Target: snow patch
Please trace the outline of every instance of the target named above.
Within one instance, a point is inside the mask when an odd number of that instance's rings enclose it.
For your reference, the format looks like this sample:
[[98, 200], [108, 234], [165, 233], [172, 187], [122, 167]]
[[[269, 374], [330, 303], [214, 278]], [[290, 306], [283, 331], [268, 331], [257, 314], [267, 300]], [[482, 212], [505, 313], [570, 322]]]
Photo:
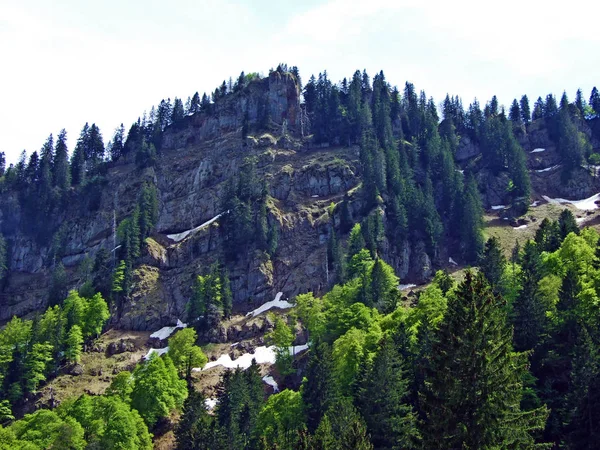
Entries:
[[273, 308], [286, 309], [293, 307], [295, 305], [284, 300], [280, 300], [283, 294], [282, 292], [278, 292], [274, 300], [265, 303], [258, 308], [246, 314], [246, 316], [250, 316], [254, 317], [260, 314]]
[[600, 200], [600, 193], [586, 199], [578, 200], [570, 200], [559, 198], [551, 198], [547, 196], [542, 196], [548, 203], [553, 204], [571, 204], [578, 209], [583, 210], [594, 210], [598, 209], [598, 205], [594, 202]]
[[273, 387], [274, 392], [279, 392], [278, 384], [271, 375], [267, 375], [262, 378], [263, 382], [272, 387]]
[[402, 291], [405, 290], [412, 289], [410, 288], [416, 287], [416, 284], [400, 284], [398, 287], [398, 289]]
[[521, 230], [527, 228], [527, 226], [525, 223], [524, 225], [516, 226], [518, 227], [513, 227], [514, 230]]
[[230, 212], [228, 211], [219, 214], [206, 222], [196, 227], [189, 230], [184, 231], [180, 233], [172, 234], [167, 235], [168, 238], [176, 242], [179, 242], [188, 237], [189, 235], [194, 234], [202, 229], [207, 227], [214, 222], [224, 214]]
[[159, 349], [151, 348], [148, 352], [143, 358], [145, 360], [149, 359], [153, 353], [156, 353], [158, 357], [168, 352], [169, 351], [169, 347], [167, 345], [167, 347]]
[[589, 219], [585, 217], [579, 218], [579, 217], [575, 219], [578, 224], [585, 222], [585, 221]]
[[[265, 347], [266, 346], [256, 347], [254, 354], [246, 353], [234, 360], [232, 360], [229, 354], [222, 355], [215, 361], [208, 362], [203, 368], [193, 368], [192, 370], [197, 372], [210, 369], [210, 368], [218, 366], [223, 366], [230, 369], [240, 368], [245, 370], [251, 366], [253, 360], [255, 360], [257, 364], [267, 363], [274, 364], [276, 359], [275, 346]], [[292, 355], [298, 354], [308, 349], [308, 344], [290, 347], [289, 350]]]
[[183, 323], [178, 319], [177, 322], [176, 326], [170, 326], [164, 327], [156, 331], [150, 335], [150, 338], [157, 338], [161, 340], [167, 339], [177, 328], [183, 328], [187, 327], [187, 324]]
[[531, 153], [538, 153], [543, 152], [547, 149], [543, 148], [537, 148], [533, 150], [532, 149]]
[[561, 166], [559, 165], [554, 165], [556, 166], [548, 167], [549, 168], [535, 170], [535, 172], [540, 173], [547, 172], [555, 169]]
[[539, 201], [535, 200], [537, 201], [534, 201], [531, 205], [530, 203], [530, 207], [537, 207], [539, 205]]
[[451, 257], [449, 257], [449, 263], [455, 266], [458, 266], [458, 263]]
[[313, 195], [310, 197], [315, 198], [319, 198], [319, 195]]
[[207, 408], [207, 409], [212, 410], [215, 408], [218, 402], [219, 401], [215, 398], [209, 398], [205, 399], [205, 404]]
[[495, 205], [490, 207], [492, 208], [490, 209], [495, 210], [500, 210], [506, 208], [506, 206], [504, 205]]

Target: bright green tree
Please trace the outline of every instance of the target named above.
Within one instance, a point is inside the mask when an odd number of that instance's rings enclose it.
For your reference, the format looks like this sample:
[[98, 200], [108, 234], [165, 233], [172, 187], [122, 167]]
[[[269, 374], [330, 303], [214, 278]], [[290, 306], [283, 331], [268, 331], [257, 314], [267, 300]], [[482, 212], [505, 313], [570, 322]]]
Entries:
[[266, 342], [276, 347], [276, 366], [281, 374], [285, 376], [291, 374], [293, 371], [292, 366], [293, 360], [293, 356], [290, 351], [290, 347], [292, 344], [294, 339], [294, 335], [290, 326], [280, 317], [270, 313], [269, 318], [274, 324], [273, 329], [265, 335]]
[[69, 362], [74, 363], [79, 363], [82, 351], [83, 337], [81, 329], [78, 325], [73, 325], [70, 330], [67, 336], [65, 343], [65, 357]]
[[[139, 412], [149, 428], [153, 427], [160, 418], [167, 417], [172, 410], [181, 407], [187, 393], [185, 380], [179, 380], [175, 368], [168, 357], [159, 357], [153, 354], [148, 361], [137, 366], [133, 374], [135, 381], [133, 390], [131, 394], [131, 406]], [[164, 361], [169, 360], [170, 366]]]
[[51, 344], [47, 343], [34, 343], [25, 360], [25, 372], [24, 376], [26, 387], [29, 392], [36, 392], [38, 387], [41, 382], [46, 380], [46, 373], [48, 365], [53, 359], [52, 354], [53, 349]]
[[84, 431], [82, 427], [75, 419], [68, 417], [62, 419], [56, 412], [44, 409], [40, 409], [34, 413], [26, 415], [24, 418], [11, 425], [10, 429], [18, 439], [29, 444], [34, 444], [30, 447], [25, 446], [16, 448], [33, 449], [62, 449], [83, 450], [86, 446], [86, 442], [84, 438]]
[[275, 448], [283, 450], [294, 450], [298, 448], [298, 441], [302, 432], [306, 427], [305, 423], [304, 408], [300, 392], [298, 392], [287, 389], [270, 397], [258, 416], [255, 431], [257, 440], [260, 442], [261, 447], [266, 449]]
[[177, 332], [174, 336], [170, 337], [168, 341], [169, 345], [169, 351], [168, 353], [179, 372], [180, 376], [184, 377], [189, 380], [191, 379], [191, 373], [193, 368], [200, 368], [204, 366], [208, 360], [201, 348], [195, 345], [197, 338], [196, 331], [192, 328], [186, 328]]

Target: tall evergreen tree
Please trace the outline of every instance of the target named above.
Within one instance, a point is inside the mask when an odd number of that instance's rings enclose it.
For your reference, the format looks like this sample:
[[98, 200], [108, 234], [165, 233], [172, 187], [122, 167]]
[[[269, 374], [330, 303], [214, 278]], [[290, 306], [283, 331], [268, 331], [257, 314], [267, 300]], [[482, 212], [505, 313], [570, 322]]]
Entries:
[[538, 283], [541, 277], [540, 272], [541, 260], [539, 250], [533, 241], [528, 241], [525, 245], [520, 259], [521, 267], [520, 281], [522, 288], [517, 297], [513, 305], [512, 316], [512, 320], [514, 327], [514, 345], [516, 350], [520, 351], [531, 350], [539, 343], [539, 337], [545, 324], [545, 313], [543, 305], [537, 295], [538, 287]]
[[331, 349], [327, 343], [323, 343], [313, 346], [311, 353], [309, 363], [305, 373], [306, 380], [301, 391], [304, 403], [306, 405], [307, 423], [308, 430], [314, 433], [325, 414], [338, 397], [338, 390], [333, 371], [333, 359], [331, 353]]
[[531, 122], [531, 114], [529, 102], [527, 95], [523, 95], [520, 100], [520, 107], [521, 117], [524, 124], [527, 125]]
[[520, 406], [522, 391], [522, 376], [527, 370], [527, 355], [513, 352], [511, 330], [506, 322], [504, 301], [493, 294], [483, 275], [467, 272], [465, 279], [459, 286], [455, 295], [449, 299], [447, 311], [441, 324], [432, 350], [429, 367], [426, 372], [425, 389], [421, 395], [425, 419], [422, 432], [425, 447], [431, 449], [453, 449], [534, 448], [533, 432], [543, 428], [548, 413], [544, 407], [534, 411], [522, 412]]
[[67, 143], [66, 145], [67, 134], [65, 128], [59, 133], [54, 150], [54, 160], [52, 165], [54, 185], [63, 190], [68, 189], [71, 183], [71, 174], [69, 168]]
[[490, 237], [486, 243], [480, 263], [480, 268], [490, 285], [495, 292], [497, 292], [497, 287], [505, 270], [506, 260], [500, 246], [499, 240], [495, 237]]
[[366, 375], [360, 388], [357, 401], [361, 412], [367, 424], [367, 430], [371, 436], [371, 441], [376, 449], [405, 449], [418, 448], [418, 439], [419, 435], [416, 425], [416, 418], [409, 401], [409, 382], [407, 365], [392, 339], [388, 338], [382, 342], [369, 370]]

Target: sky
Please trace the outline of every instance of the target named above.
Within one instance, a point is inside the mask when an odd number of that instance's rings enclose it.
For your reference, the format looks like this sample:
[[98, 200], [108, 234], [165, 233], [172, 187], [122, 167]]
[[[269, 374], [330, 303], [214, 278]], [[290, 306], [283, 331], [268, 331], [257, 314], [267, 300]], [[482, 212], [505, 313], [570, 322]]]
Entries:
[[600, 35], [597, 31], [600, 3], [587, 0], [506, 0], [499, 2], [464, 0], [320, 0], [161, 0], [106, 0], [91, 2], [76, 0], [0, 0], [0, 143], [0, 150], [6, 153], [8, 162], [15, 162], [24, 148], [28, 153], [39, 150], [51, 132], [55, 137], [62, 128], [67, 129], [69, 149], [73, 148], [85, 122], [98, 124], [107, 142], [121, 122], [127, 130], [136, 119], [164, 98], [187, 98], [197, 91], [209, 93], [231, 76], [235, 79], [241, 71], [267, 74], [281, 62], [298, 66], [303, 80], [326, 69], [331, 80], [338, 81], [364, 68], [372, 76], [381, 69], [390, 83], [401, 88], [407, 80], [440, 103], [447, 93], [461, 97], [466, 108], [475, 96], [483, 104], [495, 95], [507, 108], [513, 99], [527, 93], [532, 105], [536, 98], [552, 93], [560, 97], [565, 89], [571, 101], [579, 87], [587, 99], [593, 86], [600, 85]]

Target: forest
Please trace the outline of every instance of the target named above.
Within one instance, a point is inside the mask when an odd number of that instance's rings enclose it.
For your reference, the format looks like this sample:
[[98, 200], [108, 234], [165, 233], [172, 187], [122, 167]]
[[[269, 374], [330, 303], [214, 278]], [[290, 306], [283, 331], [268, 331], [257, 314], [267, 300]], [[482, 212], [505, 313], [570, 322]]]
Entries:
[[[306, 291], [292, 298], [295, 307], [286, 316], [270, 316], [273, 326], [263, 339], [275, 348], [281, 390], [267, 397], [259, 365], [226, 371], [219, 383], [214, 409], [193, 381], [208, 359], [201, 347], [205, 333], [229, 319], [234, 308], [230, 271], [244, 252], [256, 251], [271, 261], [277, 258], [283, 231], [276, 220], [269, 182], [255, 156], [244, 157], [235, 176], [228, 179], [219, 199], [218, 260], [192, 278], [185, 311], [189, 326], [170, 336], [165, 354], [151, 353], [132, 370], [117, 372], [103, 395], [84, 394], [37, 411], [19, 415], [49, 379], [74, 368], [115, 316], [119, 316], [136, 287], [132, 278], [159, 220], [160, 196], [153, 181], [143, 181], [127, 215], [114, 219], [115, 248], [102, 249], [79, 265], [75, 290], [60, 259], [66, 254], [65, 229], [42, 226], [70, 203], [81, 205], [83, 215], [96, 210], [110, 170], [127, 160], [140, 172], [169, 156], [161, 151], [164, 134], [186, 127], [193, 116], [216, 114], [225, 99], [246, 95], [261, 75], [241, 73], [235, 81], [224, 82], [212, 94], [164, 101], [125, 130], [122, 124], [105, 146], [99, 127], [86, 124], [70, 156], [64, 131], [49, 137], [40, 150], [7, 167], [0, 153], [0, 195], [11, 198], [29, 238], [52, 248], [52, 281], [46, 308], [27, 318], [14, 317], [0, 331], [0, 448], [153, 449], [153, 434], [158, 435], [171, 419], [177, 449], [595, 449], [600, 438], [600, 234], [592, 227], [580, 229], [572, 212], [566, 208], [557, 220], [541, 221], [533, 240], [516, 243], [508, 259], [498, 239], [484, 235], [480, 174], [507, 175], [505, 198], [515, 216], [526, 213], [533, 192], [525, 153], [518, 140], [534, 122], [543, 122], [562, 159], [561, 179], [567, 182], [581, 165], [600, 162], [580, 124], [600, 118], [600, 95], [594, 87], [588, 103], [579, 89], [572, 103], [564, 92], [559, 102], [551, 93], [530, 107], [527, 95], [513, 101], [507, 113], [494, 96], [483, 108], [476, 99], [465, 109], [459, 96], [448, 96], [439, 104], [408, 82], [402, 91], [390, 85], [381, 71], [371, 79], [366, 72], [356, 71], [351, 78], [332, 84], [325, 71], [302, 86], [298, 69], [281, 64], [275, 71], [292, 76], [303, 94], [302, 113], [312, 144], [358, 148], [360, 186], [328, 208], [326, 222], [327, 288], [318, 295]], [[434, 261], [452, 253], [467, 268], [459, 278], [439, 269], [411, 304], [401, 293], [395, 269], [382, 256], [390, 245], [397, 254], [405, 242], [421, 242]], [[5, 238], [20, 225], [3, 220], [0, 232], [0, 289], [10, 276], [10, 257], [15, 242]], [[468, 139], [480, 146], [482, 158], [459, 167], [455, 157], [460, 140]], [[238, 139], [272, 128], [265, 108], [254, 124], [240, 123]], [[297, 326], [307, 332], [309, 351], [301, 356], [291, 352]]]

